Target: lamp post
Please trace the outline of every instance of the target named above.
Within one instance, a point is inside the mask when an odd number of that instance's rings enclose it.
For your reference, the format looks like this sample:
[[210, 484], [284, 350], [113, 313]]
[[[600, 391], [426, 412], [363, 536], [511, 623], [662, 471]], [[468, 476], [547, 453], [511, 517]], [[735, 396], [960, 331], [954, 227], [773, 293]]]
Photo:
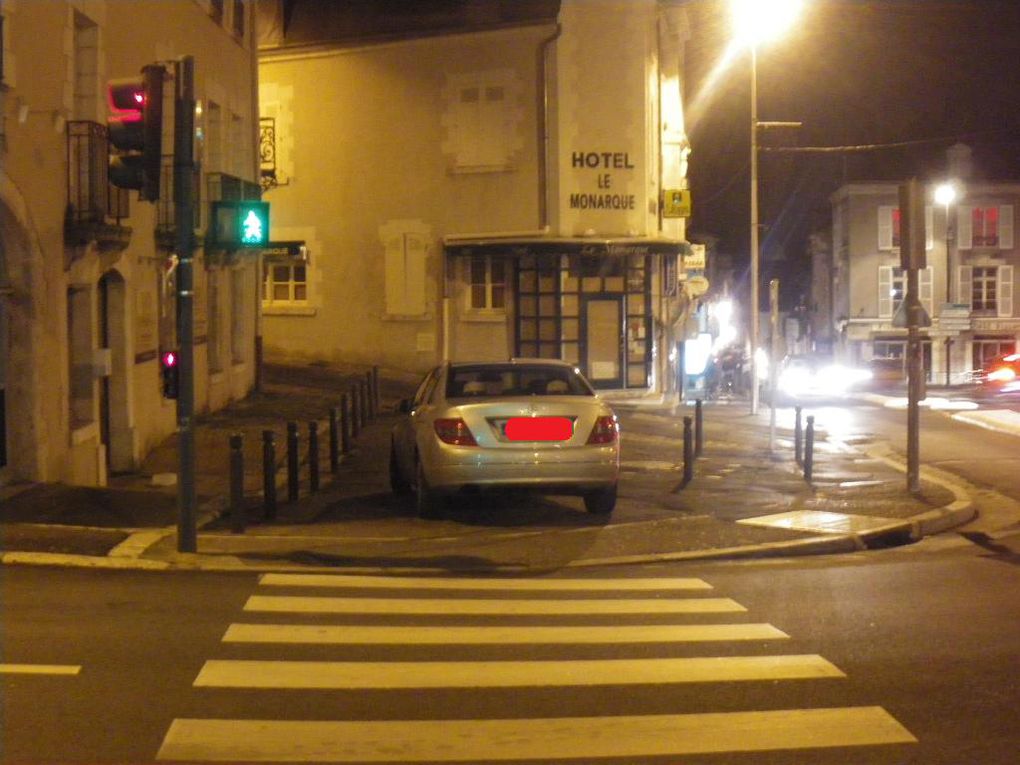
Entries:
[[[956, 302], [953, 298], [953, 277], [956, 269], [954, 253], [954, 246], [955, 234], [952, 230], [950, 212], [950, 207], [957, 198], [957, 188], [952, 182], [944, 182], [935, 187], [934, 194], [934, 201], [943, 206], [945, 213], [946, 281], [946, 298], [945, 302], [951, 304]], [[947, 387], [951, 385], [951, 351], [953, 343], [952, 337], [946, 337], [944, 346], [945, 360], [945, 383]]]
[[759, 218], [758, 203], [758, 129], [763, 126], [758, 120], [757, 93], [757, 45], [777, 36], [792, 23], [802, 4], [802, 0], [774, 0], [767, 2], [760, 0], [730, 0], [738, 40], [747, 45], [750, 53], [750, 163], [750, 334], [751, 414], [757, 414], [759, 406], [758, 349], [760, 332], [759, 321]]

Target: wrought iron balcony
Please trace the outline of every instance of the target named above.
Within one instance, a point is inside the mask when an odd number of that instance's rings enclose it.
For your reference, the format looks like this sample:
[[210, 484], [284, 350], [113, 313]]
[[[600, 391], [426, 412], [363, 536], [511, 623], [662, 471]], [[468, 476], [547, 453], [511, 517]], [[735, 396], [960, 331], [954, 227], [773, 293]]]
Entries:
[[[160, 197], [157, 203], [157, 218], [155, 234], [157, 245], [167, 249], [174, 249], [176, 245], [177, 221], [174, 193], [174, 155], [163, 155], [161, 163], [161, 176]], [[193, 167], [193, 180], [192, 184], [194, 211], [202, 210], [201, 201], [200, 166], [196, 163]], [[193, 226], [199, 227], [197, 216]]]
[[80, 248], [95, 240], [101, 251], [117, 251], [126, 248], [132, 230], [121, 222], [129, 215], [128, 191], [109, 184], [108, 175], [109, 149], [105, 125], [89, 121], [72, 121], [67, 123], [67, 208], [65, 218], [65, 243], [71, 248]]

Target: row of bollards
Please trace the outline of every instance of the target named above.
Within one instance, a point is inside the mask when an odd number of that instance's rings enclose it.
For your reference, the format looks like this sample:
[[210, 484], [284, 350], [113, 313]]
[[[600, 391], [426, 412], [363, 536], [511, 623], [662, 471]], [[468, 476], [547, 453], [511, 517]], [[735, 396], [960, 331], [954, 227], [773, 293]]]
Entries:
[[810, 483], [813, 475], [814, 424], [815, 417], [810, 415], [806, 417], [806, 430], [802, 425], [802, 408], [798, 406], [795, 410], [795, 421], [794, 438], [795, 458], [796, 464], [802, 466], [805, 480]]
[[[331, 473], [335, 475], [338, 471], [342, 456], [349, 454], [355, 441], [369, 420], [377, 416], [379, 409], [378, 367], [374, 366], [363, 378], [355, 379], [347, 392], [341, 394], [338, 406], [331, 407], [328, 415], [329, 437], [329, 464]], [[242, 534], [245, 530], [243, 435], [234, 433], [229, 439], [230, 453], [230, 514], [232, 531]], [[277, 514], [277, 476], [280, 465], [276, 457], [276, 434], [273, 429], [262, 430], [262, 515], [265, 520], [274, 520]], [[300, 473], [301, 459], [298, 423], [291, 421], [286, 424], [286, 486], [288, 503], [299, 500], [301, 478]], [[308, 467], [308, 489], [311, 494], [320, 490], [320, 468], [319, 421], [313, 420], [308, 423], [306, 463]]]

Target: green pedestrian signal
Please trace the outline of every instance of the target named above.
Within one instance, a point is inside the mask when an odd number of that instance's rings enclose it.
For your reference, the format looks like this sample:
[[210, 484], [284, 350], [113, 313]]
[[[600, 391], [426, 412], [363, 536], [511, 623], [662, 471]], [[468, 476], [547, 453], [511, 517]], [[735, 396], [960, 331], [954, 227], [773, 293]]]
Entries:
[[223, 201], [214, 203], [215, 234], [213, 239], [216, 244], [229, 247], [260, 248], [268, 246], [269, 240], [269, 204], [261, 201]]

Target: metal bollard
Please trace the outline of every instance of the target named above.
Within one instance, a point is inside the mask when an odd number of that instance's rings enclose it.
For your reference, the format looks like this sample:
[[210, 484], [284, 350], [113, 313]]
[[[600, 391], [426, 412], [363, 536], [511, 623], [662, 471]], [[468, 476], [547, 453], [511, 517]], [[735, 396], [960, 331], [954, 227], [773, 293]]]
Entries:
[[372, 371], [366, 371], [365, 376], [365, 389], [366, 415], [366, 419], [374, 419], [377, 413], [375, 409], [375, 400], [372, 382]]
[[277, 508], [276, 479], [275, 432], [271, 430], [262, 430], [263, 446], [263, 515], [266, 520], [275, 520]]
[[350, 437], [349, 397], [347, 393], [341, 394], [340, 407], [340, 426], [341, 448], [341, 454], [348, 454], [350, 450]]
[[299, 457], [298, 434], [298, 425], [294, 422], [287, 422], [287, 468], [288, 500], [292, 502], [297, 500], [299, 495]]
[[362, 427], [366, 426], [370, 419], [370, 397], [366, 380], [362, 380], [358, 383], [361, 390], [362, 418]]
[[702, 456], [703, 446], [703, 407], [701, 399], [697, 399], [695, 407], [695, 438], [694, 455], [696, 458]]
[[377, 414], [381, 411], [380, 408], [379, 373], [379, 369], [378, 365], [373, 365], [372, 370], [372, 390], [374, 409]]
[[693, 479], [694, 457], [692, 430], [692, 418], [688, 416], [683, 417], [684, 433], [683, 457], [684, 461], [683, 468], [683, 485], [685, 486]]
[[360, 433], [361, 427], [361, 413], [360, 390], [358, 384], [353, 384], [350, 389], [351, 399], [351, 433], [352, 439], [357, 439]]
[[318, 424], [317, 420], [308, 422], [309, 444], [308, 453], [309, 475], [309, 487], [311, 492], [317, 492], [319, 488], [319, 457]]
[[794, 448], [795, 446], [795, 462], [799, 465], [803, 464], [803, 438], [802, 415], [802, 407], [796, 405], [795, 410]]
[[814, 435], [814, 416], [808, 416], [805, 437], [805, 449], [803, 466], [804, 468], [804, 476], [806, 481], [811, 482], [813, 473], [813, 457]]
[[241, 434], [234, 434], [229, 437], [230, 459], [230, 504], [231, 528], [233, 533], [244, 533], [246, 524], [244, 502], [244, 470], [243, 439]]
[[329, 422], [329, 438], [330, 460], [330, 471], [335, 474], [338, 470], [339, 464], [339, 414], [337, 406], [330, 409]]

